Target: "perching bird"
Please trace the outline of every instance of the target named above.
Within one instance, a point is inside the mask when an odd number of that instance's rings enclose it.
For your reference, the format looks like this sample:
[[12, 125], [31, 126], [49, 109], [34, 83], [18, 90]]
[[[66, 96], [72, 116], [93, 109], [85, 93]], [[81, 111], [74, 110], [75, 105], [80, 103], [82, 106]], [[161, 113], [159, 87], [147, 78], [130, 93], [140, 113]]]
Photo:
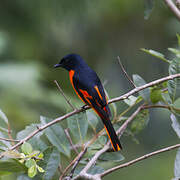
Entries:
[[70, 81], [76, 93], [83, 102], [93, 108], [95, 112], [99, 115], [103, 123], [111, 143], [114, 150], [114, 151], [118, 151], [122, 149], [120, 142], [117, 136], [110, 119], [111, 115], [110, 109], [109, 109], [106, 95], [105, 94], [103, 87], [99, 78], [96, 73], [91, 69], [79, 55], [75, 54], [71, 54], [64, 56], [59, 63], [54, 66], [55, 68], [60, 67], [64, 68], [69, 71]]

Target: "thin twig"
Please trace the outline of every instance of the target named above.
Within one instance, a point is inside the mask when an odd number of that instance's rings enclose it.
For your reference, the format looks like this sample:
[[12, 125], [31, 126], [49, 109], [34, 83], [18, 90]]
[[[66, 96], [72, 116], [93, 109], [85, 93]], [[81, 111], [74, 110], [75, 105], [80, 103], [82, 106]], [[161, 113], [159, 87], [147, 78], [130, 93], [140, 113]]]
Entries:
[[176, 144], [176, 145], [171, 146], [158, 150], [142, 156], [138, 158], [123, 164], [117, 166], [107, 170], [99, 175], [101, 176], [99, 177], [103, 177], [115, 171], [116, 170], [129, 166], [140, 161], [148, 158], [161, 153], [172, 150], [176, 148], [180, 147], [180, 144]]
[[96, 161], [100, 155], [107, 151], [109, 148], [109, 140], [108, 143], [100, 150], [96, 153], [95, 154], [92, 159], [91, 159], [80, 173], [80, 175], [85, 174], [94, 163], [95, 161], [96, 163]]
[[137, 87], [125, 94], [119, 97], [115, 98], [112, 99], [108, 101], [109, 104], [113, 102], [115, 102], [126, 99], [130, 96], [140, 91], [149, 87], [151, 87], [161, 83], [165, 81], [171, 80], [175, 78], [179, 78], [180, 77], [180, 73], [172, 75], [153, 81], [142, 86]]
[[121, 136], [126, 128], [127, 128], [128, 124], [134, 119], [139, 112], [143, 109], [144, 105], [143, 103], [143, 105], [139, 106], [135, 112], [127, 119], [117, 131], [118, 132], [115, 132]]
[[20, 140], [9, 139], [7, 138], [0, 137], [0, 140], [12, 142], [19, 142]]
[[129, 81], [133, 86], [135, 89], [136, 87], [136, 86], [128, 74], [124, 68], [119, 56], [117, 56], [118, 61], [123, 72]]
[[180, 11], [173, 2], [172, 0], [164, 0], [167, 5], [178, 19], [180, 22]]
[[60, 86], [56, 80], [54, 80], [54, 82], [58, 88], [61, 94], [62, 94], [66, 101], [69, 106], [74, 110], [76, 109], [71, 103], [69, 99], [68, 101], [68, 99]]
[[157, 108], [162, 108], [167, 109], [171, 111], [173, 110], [180, 113], [180, 108], [172, 107], [174, 106], [162, 105], [147, 105], [143, 107], [144, 109]]
[[[82, 109], [76, 109], [73, 111], [55, 119], [52, 121], [40, 127], [36, 130], [34, 131], [19, 142], [15, 145], [10, 148], [10, 150], [13, 150], [24, 143], [43, 130], [54, 124], [55, 124], [73, 115], [84, 111], [85, 110], [90, 109], [90, 107], [88, 106], [86, 106]], [[171, 80], [180, 77], [180, 73], [178, 74], [176, 74], [165, 77], [151, 82], [139, 87], [137, 87], [125, 94], [119, 97], [114, 98], [108, 101], [109, 104], [112, 103], [122, 100], [126, 99], [127, 98], [131, 95], [140, 91], [144, 89], [161, 83], [165, 81]], [[0, 157], [1, 158], [4, 156], [2, 155]]]
[[74, 145], [71, 138], [69, 133], [68, 129], [69, 128], [65, 129], [65, 133], [67, 138], [68, 138], [70, 145], [71, 145], [73, 150], [74, 150], [77, 155], [78, 153], [78, 151]]
[[[91, 159], [80, 173], [81, 174], [87, 173], [87, 172], [89, 169], [99, 157], [102, 154], [108, 150], [110, 146], [110, 139], [105, 146], [93, 156], [93, 158]], [[116, 132], [118, 134], [123, 133], [127, 126], [135, 117], [141, 110], [143, 106], [142, 104], [140, 107], [138, 107], [136, 111], [126, 120], [123, 124]]]
[[11, 138], [11, 145], [14, 145], [14, 142], [12, 137], [10, 124], [8, 122], [8, 136], [10, 140]]
[[[85, 147], [78, 155], [77, 157], [76, 155], [76, 157], [65, 169], [59, 179], [60, 180], [62, 180], [67, 171], [69, 170], [72, 165], [74, 168], [74, 171], [78, 164], [79, 163], [79, 159], [81, 159], [86, 152], [87, 150], [87, 146], [85, 146]], [[73, 164], [77, 164], [75, 167], [73, 165]], [[77, 161], [78, 163], [76, 163]]]
[[61, 164], [59, 164], [58, 169], [58, 171], [62, 174], [63, 173]]
[[98, 135], [97, 133], [96, 136], [95, 136], [89, 141], [84, 145], [84, 148], [76, 157], [65, 169], [59, 179], [60, 180], [62, 180], [67, 171], [71, 168], [72, 165], [73, 167], [74, 162], [75, 164], [77, 160], [78, 162], [75, 168], [76, 168], [79, 162], [78, 159], [80, 158], [81, 160], [83, 156], [87, 150], [87, 148], [100, 136], [103, 131], [102, 129], [99, 133], [98, 131]]
[[86, 152], [87, 150], [87, 148], [85, 148], [84, 151], [83, 150], [79, 157], [75, 162], [73, 166], [70, 174], [69, 177], [72, 178], [75, 170], [80, 161]]

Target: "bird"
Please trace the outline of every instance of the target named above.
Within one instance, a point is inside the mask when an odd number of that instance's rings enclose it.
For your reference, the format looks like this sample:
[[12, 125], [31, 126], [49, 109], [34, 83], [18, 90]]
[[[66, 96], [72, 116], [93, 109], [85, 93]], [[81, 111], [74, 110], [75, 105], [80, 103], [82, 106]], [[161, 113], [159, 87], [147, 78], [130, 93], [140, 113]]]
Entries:
[[114, 151], [118, 151], [122, 149], [120, 142], [111, 122], [111, 113], [110, 109], [108, 105], [108, 101], [102, 84], [98, 76], [94, 70], [90, 68], [80, 55], [72, 53], [65, 56], [61, 59], [59, 63], [54, 65], [54, 69], [60, 67], [66, 69], [69, 73], [69, 75], [70, 81], [74, 90], [78, 96], [85, 104], [89, 106], [98, 114], [102, 121], [104, 125], [104, 127], [110, 140], [112, 147]]

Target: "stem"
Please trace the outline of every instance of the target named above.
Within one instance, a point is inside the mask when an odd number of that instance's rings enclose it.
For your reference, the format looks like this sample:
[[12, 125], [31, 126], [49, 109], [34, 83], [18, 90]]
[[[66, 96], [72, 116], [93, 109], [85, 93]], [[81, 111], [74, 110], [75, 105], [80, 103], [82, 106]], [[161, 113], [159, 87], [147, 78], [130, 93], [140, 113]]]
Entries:
[[107, 170], [99, 175], [101, 176], [99, 177], [103, 177], [117, 170], [122, 168], [127, 167], [138, 162], [153, 156], [164, 152], [172, 150], [176, 148], [180, 147], [180, 144], [177, 144], [175, 145], [161, 149], [150, 153], [142, 156], [138, 158], [128, 162], [112, 168]]
[[172, 0], [164, 0], [166, 4], [171, 10], [177, 18], [180, 22], [180, 11], [179, 10], [175, 5]]
[[[37, 130], [36, 130], [23, 139], [15, 145], [10, 148], [10, 150], [13, 150], [24, 143], [43, 130], [54, 124], [55, 124], [73, 115], [84, 111], [85, 110], [90, 109], [90, 107], [88, 106], [86, 106], [82, 109], [75, 109], [75, 110], [60, 117], [42, 126], [37, 128]], [[110, 102], [107, 103], [112, 103], [117, 102], [121, 100], [123, 100], [129, 97], [129, 96], [134, 94], [144, 89], [161, 83], [165, 81], [171, 80], [180, 77], [180, 73], [178, 74], [176, 74], [165, 77], [151, 82], [139, 87], [137, 87], [125, 94], [119, 97], [114, 98], [108, 101]], [[4, 156], [2, 155], [0, 157], [1, 158]]]

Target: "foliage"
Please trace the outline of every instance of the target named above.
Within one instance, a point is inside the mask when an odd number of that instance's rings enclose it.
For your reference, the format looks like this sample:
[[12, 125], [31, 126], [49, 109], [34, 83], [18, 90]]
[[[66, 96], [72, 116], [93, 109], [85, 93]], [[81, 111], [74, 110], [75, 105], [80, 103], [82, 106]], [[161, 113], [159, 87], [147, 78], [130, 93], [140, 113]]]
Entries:
[[[18, 178], [24, 177], [37, 178], [50, 179], [61, 174], [61, 171], [58, 171], [58, 167], [61, 167], [65, 165], [62, 160], [63, 158], [66, 162], [73, 158], [73, 153], [74, 149], [73, 144], [77, 144], [80, 148], [84, 146], [84, 143], [91, 140], [91, 138], [103, 129], [102, 123], [97, 126], [97, 119], [91, 111], [83, 112], [70, 117], [67, 120], [67, 124], [62, 126], [60, 124], [56, 124], [45, 129], [44, 132], [40, 132], [31, 139], [28, 144], [26, 141], [21, 147], [21, 150], [10, 151], [6, 149], [12, 145], [6, 141], [1, 142], [1, 149], [4, 157], [0, 162], [0, 171], [2, 175], [6, 175], [8, 173], [12, 173], [16, 172], [20, 174]], [[168, 106], [171, 112], [172, 126], [179, 137], [180, 135], [179, 112], [175, 106], [174, 108], [174, 104], [179, 98], [180, 85], [178, 78], [173, 80], [169, 80], [168, 83], [164, 83], [150, 88], [145, 89], [139, 92], [139, 97], [131, 96], [123, 102], [128, 105], [128, 108], [120, 115], [117, 115], [116, 106], [113, 104], [115, 124], [119, 128], [123, 122], [115, 119], [125, 119], [129, 118], [121, 115], [129, 112], [133, 108], [143, 102], [144, 102], [146, 106], [159, 104]], [[127, 130], [128, 134], [134, 139], [136, 134], [143, 130], [147, 125], [149, 121], [149, 109], [145, 109], [140, 111]], [[125, 157], [122, 156], [120, 152], [106, 152], [100, 156], [93, 167], [89, 169], [88, 173], [93, 174], [104, 172], [104, 168], [101, 163], [110, 161], [116, 163], [122, 161]], [[101, 136], [99, 138], [94, 140], [92, 144], [88, 148], [86, 155], [81, 161], [74, 174], [77, 175], [86, 164], [88, 159], [92, 157], [98, 150], [103, 148], [107, 141], [107, 137]], [[32, 124], [24, 129], [17, 133], [17, 139], [21, 140], [39, 127], [53, 120], [46, 117], [41, 116], [39, 124]], [[180, 72], [179, 51], [178, 49], [171, 49], [171, 52], [175, 53], [176, 57], [172, 61], [168, 61], [169, 65], [169, 74], [175, 74]], [[0, 128], [1, 137], [8, 138], [9, 136], [8, 132], [9, 122], [5, 114], [0, 110]], [[138, 75], [133, 75], [133, 81], [137, 87], [142, 86], [146, 84], [145, 80]], [[179, 161], [179, 155], [177, 154], [175, 165], [175, 177], [179, 177], [177, 172]], [[171, 101], [167, 101], [163, 94], [169, 94]], [[160, 57], [161, 61], [164, 59], [164, 55], [156, 55], [156, 57]], [[68, 135], [66, 134], [64, 128], [71, 133]], [[149, 49], [144, 51], [149, 53]], [[155, 52], [151, 50], [151, 54]], [[34, 148], [39, 150], [33, 150]], [[10, 168], [7, 168], [7, 164]]]
[[[71, 51], [75, 45], [76, 50], [91, 52], [92, 65], [99, 54], [103, 61], [109, 52], [113, 54], [120, 50], [114, 44], [119, 43], [119, 34], [114, 31], [122, 23], [128, 24], [129, 20], [123, 14], [133, 17], [133, 23], [138, 25], [138, 15], [134, 19], [134, 14], [139, 12], [139, 4], [134, 1], [123, 1], [114, 0], [101, 2], [93, 1], [90, 3], [87, 1], [81, 1], [74, 3], [72, 7], [69, 7], [72, 2], [64, 1], [55, 1], [51, 5], [47, 2], [31, 4], [31, 2], [13, 2], [7, 1], [1, 4], [1, 11], [4, 12], [0, 19], [2, 27], [0, 34], [0, 57], [4, 62], [6, 58], [8, 62], [0, 65], [0, 96], [1, 102], [5, 102], [5, 110], [8, 117], [10, 113], [9, 109], [13, 109], [14, 113], [10, 115], [10, 122], [4, 112], [0, 109], [0, 137], [6, 139], [12, 139], [14, 137], [20, 141], [38, 128], [53, 120], [53, 113], [61, 111], [65, 112], [69, 111], [69, 107], [65, 104], [65, 100], [61, 97], [53, 90], [49, 88], [49, 81], [52, 81], [51, 73], [43, 66], [39, 64], [40, 61], [48, 66], [53, 64], [48, 59], [57, 59], [59, 52], [63, 53], [70, 49]], [[102, 124], [96, 115], [90, 110], [77, 114], [68, 118], [66, 123], [55, 124], [40, 132], [14, 151], [9, 150], [15, 142], [0, 140], [0, 153], [4, 156], [0, 162], [0, 175], [3, 179], [7, 175], [14, 174], [18, 180], [58, 179], [65, 169], [74, 158], [76, 153], [81, 151], [87, 142], [92, 141], [88, 148], [86, 153], [75, 170], [74, 177], [79, 174], [82, 169], [95, 154], [104, 147], [108, 139], [104, 132]], [[144, 89], [135, 96], [131, 96], [124, 100], [122, 104], [127, 109], [119, 108], [113, 102], [110, 106], [113, 111], [113, 121], [115, 129], [119, 129], [123, 123], [130, 117], [133, 110], [137, 107], [143, 104], [147, 107], [164, 106], [171, 112], [172, 127], [178, 136], [180, 136], [180, 77], [167, 82]], [[90, 174], [96, 174], [101, 173], [123, 161], [127, 157], [118, 152], [104, 152], [87, 172]], [[143, 109], [138, 114], [126, 130], [126, 135], [138, 143], [138, 134], [146, 128], [150, 120], [148, 109]], [[155, 57], [160, 59], [169, 66], [169, 76], [180, 72], [180, 52], [179, 48], [167, 48], [175, 57], [166, 58], [165, 55], [154, 50], [142, 49], [145, 52]], [[144, 0], [144, 18], [148, 19], [154, 8], [155, 0]], [[134, 74], [133, 77], [134, 84], [138, 87], [146, 84], [147, 77]], [[179, 179], [180, 154], [179, 149], [176, 156], [174, 171], [175, 179]], [[27, 121], [38, 118], [39, 114], [43, 114], [37, 122], [32, 123], [20, 130], [24, 125], [22, 121], [25, 117]], [[13, 57], [13, 59], [23, 59], [24, 64], [13, 65], [9, 57]], [[128, 49], [124, 48], [128, 53], [134, 45], [131, 41]], [[103, 37], [110, 37], [113, 42], [104, 41]], [[4, 17], [11, 18], [11, 22], [4, 20]], [[33, 57], [30, 64], [26, 57]], [[131, 39], [131, 33], [127, 32], [128, 38]], [[180, 47], [180, 36], [177, 35], [179, 45]], [[135, 42], [140, 42], [143, 40], [137, 38]], [[124, 7], [123, 4], [127, 4], [127, 11]], [[76, 103], [76, 101], [70, 96], [71, 100]], [[150, 32], [155, 27], [149, 28]], [[98, 34], [94, 37], [95, 30]], [[161, 29], [161, 23], [155, 23], [159, 25]], [[100, 54], [99, 47], [101, 47], [101, 56]], [[66, 14], [64, 20], [61, 18]], [[12, 130], [10, 124], [14, 125]], [[165, 22], [160, 19], [158, 22]], [[8, 27], [8, 31], [3, 31]], [[34, 101], [36, 106], [32, 105]], [[45, 84], [46, 88], [42, 88]], [[121, 111], [121, 115], [117, 109]], [[17, 119], [16, 123], [13, 119]]]

